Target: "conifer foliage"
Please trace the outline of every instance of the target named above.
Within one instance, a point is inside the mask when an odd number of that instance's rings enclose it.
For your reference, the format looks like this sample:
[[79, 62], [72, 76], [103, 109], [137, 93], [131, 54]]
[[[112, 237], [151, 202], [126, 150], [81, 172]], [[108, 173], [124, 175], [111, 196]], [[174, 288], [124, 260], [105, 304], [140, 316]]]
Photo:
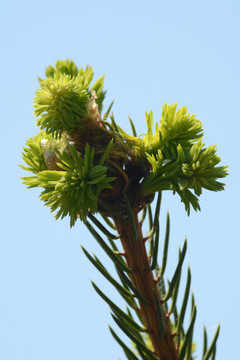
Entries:
[[[193, 360], [196, 346], [193, 340], [193, 332], [197, 311], [194, 296], [190, 296], [191, 272], [188, 268], [183, 299], [178, 298], [182, 269], [187, 248], [187, 239], [179, 252], [178, 262], [170, 280], [166, 280], [165, 273], [168, 256], [170, 225], [169, 213], [167, 217], [163, 246], [159, 246], [160, 230], [159, 218], [162, 192], [168, 190], [179, 196], [189, 216], [191, 208], [200, 211], [199, 198], [203, 189], [219, 191], [224, 189], [224, 184], [218, 180], [227, 175], [226, 166], [219, 166], [220, 159], [217, 155], [215, 146], [206, 147], [202, 140], [203, 130], [201, 121], [189, 114], [186, 107], [177, 109], [177, 104], [163, 105], [161, 117], [153, 132], [153, 112], [145, 113], [147, 127], [145, 135], [138, 136], [133, 121], [129, 118], [132, 131], [131, 135], [125, 132], [116, 122], [112, 112], [113, 101], [103, 116], [103, 103], [106, 93], [104, 89], [104, 75], [91, 84], [94, 76], [91, 66], [79, 69], [72, 60], [67, 59], [45, 69], [46, 78], [39, 80], [40, 87], [36, 92], [34, 100], [36, 123], [41, 129], [37, 135], [27, 140], [26, 145], [23, 150], [24, 169], [32, 174], [23, 178], [24, 182], [29, 188], [38, 187], [42, 189], [40, 198], [55, 214], [56, 219], [68, 216], [72, 227], [78, 218], [83, 222], [90, 232], [112, 261], [116, 270], [115, 274], [109, 271], [101, 261], [82, 247], [84, 254], [117, 291], [126, 303], [126, 310], [119, 307], [93, 282], [93, 287], [99, 295], [110, 307], [114, 321], [130, 340], [127, 345], [110, 326], [110, 332], [121, 347], [129, 360]], [[204, 331], [204, 340], [202, 360], [215, 359], [217, 340], [220, 328], [218, 327], [212, 342], [208, 345], [206, 328]], [[144, 235], [142, 230], [145, 219], [148, 219], [149, 231]], [[185, 319], [188, 302], [191, 316], [188, 324]]]

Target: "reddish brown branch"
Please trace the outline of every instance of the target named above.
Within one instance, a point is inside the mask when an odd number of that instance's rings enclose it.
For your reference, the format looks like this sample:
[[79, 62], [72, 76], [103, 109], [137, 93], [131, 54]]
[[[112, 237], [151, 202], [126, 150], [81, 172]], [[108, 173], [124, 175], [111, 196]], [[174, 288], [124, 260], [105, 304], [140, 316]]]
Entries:
[[132, 210], [138, 235], [138, 239], [134, 241], [132, 235], [131, 227], [129, 221], [120, 216], [113, 218], [118, 232], [121, 236], [121, 240], [125, 254], [127, 264], [133, 271], [131, 278], [136, 288], [149, 303], [151, 305], [145, 305], [139, 301], [139, 303], [145, 327], [147, 328], [152, 342], [155, 354], [162, 360], [178, 360], [178, 354], [171, 331], [169, 319], [166, 315], [163, 309], [165, 327], [166, 331], [165, 335], [162, 335], [159, 330], [158, 320], [153, 290], [157, 293], [161, 303], [161, 298], [157, 288], [157, 283], [154, 279], [153, 273], [149, 268], [149, 262], [142, 233], [141, 226], [138, 220], [137, 211]]

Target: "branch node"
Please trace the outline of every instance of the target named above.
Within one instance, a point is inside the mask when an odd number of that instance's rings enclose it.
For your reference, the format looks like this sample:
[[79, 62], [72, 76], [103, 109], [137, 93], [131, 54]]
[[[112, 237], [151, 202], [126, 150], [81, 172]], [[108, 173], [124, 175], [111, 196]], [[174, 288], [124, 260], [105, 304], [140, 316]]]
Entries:
[[118, 255], [126, 257], [126, 255], [125, 251], [120, 252], [122, 251], [118, 251], [117, 255], [118, 253]]

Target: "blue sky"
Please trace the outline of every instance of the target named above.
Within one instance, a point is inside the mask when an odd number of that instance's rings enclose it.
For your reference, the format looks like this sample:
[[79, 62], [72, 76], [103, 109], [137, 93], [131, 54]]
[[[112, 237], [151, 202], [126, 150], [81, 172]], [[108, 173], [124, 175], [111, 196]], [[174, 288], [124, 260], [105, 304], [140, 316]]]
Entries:
[[39, 190], [26, 190], [19, 177], [25, 174], [17, 165], [22, 163], [21, 152], [27, 138], [37, 133], [31, 101], [38, 86], [37, 76], [43, 77], [45, 67], [59, 59], [72, 58], [79, 67], [89, 64], [94, 67], [96, 77], [106, 73], [105, 87], [108, 91], [105, 108], [115, 99], [114, 112], [117, 122], [128, 131], [128, 114], [133, 119], [140, 134], [146, 130], [144, 112], [153, 109], [155, 122], [159, 120], [163, 103], [176, 103], [180, 106], [187, 105], [190, 112], [203, 121], [206, 145], [217, 144], [223, 165], [230, 165], [230, 175], [226, 179], [226, 191], [219, 193], [203, 192], [200, 203], [203, 211], [193, 214], [188, 218], [178, 197], [164, 193], [161, 220], [164, 226], [166, 210], [170, 210], [171, 228], [170, 262], [166, 272], [171, 278], [179, 247], [187, 235], [188, 243], [185, 271], [189, 263], [192, 271], [192, 289], [195, 295], [198, 311], [194, 335], [198, 345], [197, 350], [200, 359], [203, 323], [208, 327], [209, 338], [213, 336], [217, 324], [221, 321], [221, 335], [218, 343], [217, 360], [239, 360], [238, 344], [240, 291], [239, 286], [239, 161], [237, 147], [239, 143], [239, 84], [240, 80], [239, 67], [240, 54], [239, 43], [239, 1], [139, 1], [55, 1], [22, 1], [2, 1], [0, 5], [1, 61], [1, 110], [2, 138], [1, 142], [2, 174], [0, 179], [2, 197], [0, 271], [0, 319], [0, 359], [5, 360], [125, 359], [124, 354], [109, 332], [107, 323], [113, 323], [107, 306], [94, 291], [90, 283], [91, 278], [115, 301], [121, 304], [117, 294], [85, 258], [80, 248], [80, 244], [96, 254], [112, 268], [104, 254], [80, 222], [70, 231], [69, 220], [55, 221], [53, 215], [38, 199]]

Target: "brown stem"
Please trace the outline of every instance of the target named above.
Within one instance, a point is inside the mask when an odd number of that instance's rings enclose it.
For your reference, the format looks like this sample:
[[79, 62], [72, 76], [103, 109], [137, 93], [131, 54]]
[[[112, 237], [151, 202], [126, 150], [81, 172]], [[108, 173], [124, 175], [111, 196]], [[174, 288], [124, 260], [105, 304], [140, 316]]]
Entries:
[[173, 335], [171, 332], [169, 319], [166, 315], [163, 309], [165, 327], [166, 331], [165, 335], [162, 335], [159, 330], [157, 310], [155, 303], [153, 289], [158, 295], [161, 302], [160, 295], [157, 288], [157, 284], [151, 271], [142, 233], [141, 227], [138, 220], [137, 211], [132, 210], [138, 236], [138, 240], [133, 240], [132, 232], [130, 224], [126, 217], [118, 216], [113, 218], [117, 229], [120, 236], [124, 251], [127, 264], [133, 271], [131, 274], [131, 278], [135, 287], [148, 302], [151, 305], [145, 305], [139, 301], [144, 324], [148, 330], [149, 335], [153, 344], [154, 352], [161, 360], [178, 360], [178, 353], [174, 342]]

